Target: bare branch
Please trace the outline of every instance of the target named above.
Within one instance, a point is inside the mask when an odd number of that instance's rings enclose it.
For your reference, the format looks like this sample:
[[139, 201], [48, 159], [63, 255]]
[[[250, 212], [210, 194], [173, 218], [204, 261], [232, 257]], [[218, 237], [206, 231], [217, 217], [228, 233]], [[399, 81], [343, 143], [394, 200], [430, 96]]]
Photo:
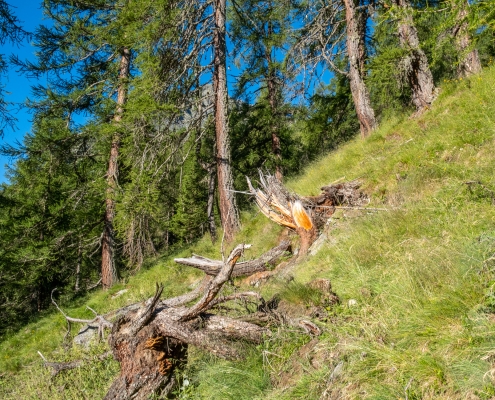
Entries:
[[130, 328], [129, 334], [132, 336], [136, 335], [150, 320], [156, 307], [160, 297], [163, 291], [164, 285], [156, 283], [156, 290], [155, 294], [152, 298], [147, 300], [146, 304], [146, 308], [140, 310], [138, 314], [135, 318]]
[[183, 295], [168, 299], [162, 301], [160, 306], [169, 307], [176, 307], [181, 306], [197, 298], [200, 294], [200, 293], [204, 291], [209, 284], [212, 279], [210, 276], [205, 276], [199, 285], [192, 291]]
[[54, 288], [51, 293], [51, 300], [60, 313], [64, 316], [68, 324], [68, 328], [66, 336], [70, 333], [71, 323], [93, 324], [98, 326], [98, 335], [100, 339], [104, 339], [104, 328], [108, 328], [111, 329], [113, 325], [110, 321], [106, 320], [104, 316], [97, 314], [94, 310], [90, 309], [92, 311], [96, 314], [96, 317], [91, 320], [87, 319], [72, 318], [65, 314], [55, 301], [53, 295], [57, 288]]
[[229, 279], [236, 263], [243, 253], [244, 249], [251, 247], [251, 245], [240, 244], [232, 251], [227, 261], [216, 277], [211, 282], [203, 297], [180, 318], [180, 321], [187, 321], [196, 317], [207, 308], [209, 304], [214, 298], [220, 290], [225, 282]]
[[47, 360], [39, 350], [38, 353], [43, 360], [44, 361], [43, 365], [47, 368], [52, 368], [52, 377], [56, 376], [57, 375], [61, 372], [65, 370], [68, 370], [80, 367], [82, 364], [82, 360], [78, 360], [69, 362], [51, 362], [47, 361]]
[[[276, 262], [290, 246], [290, 241], [283, 241], [281, 244], [265, 253], [258, 258], [254, 260], [247, 261], [236, 264], [231, 274], [231, 278], [249, 275], [259, 272], [266, 271], [268, 266], [274, 265]], [[224, 265], [220, 260], [213, 260], [200, 256], [194, 255], [190, 258], [183, 258], [173, 259], [177, 263], [197, 268], [203, 271], [208, 275], [217, 276]]]

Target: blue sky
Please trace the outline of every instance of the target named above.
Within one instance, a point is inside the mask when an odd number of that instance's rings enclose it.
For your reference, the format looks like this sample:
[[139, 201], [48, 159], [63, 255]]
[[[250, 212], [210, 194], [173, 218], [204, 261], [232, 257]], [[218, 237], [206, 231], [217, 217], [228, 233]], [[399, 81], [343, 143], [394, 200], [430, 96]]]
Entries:
[[[31, 87], [36, 81], [21, 75], [13, 68], [9, 68], [7, 75], [0, 77], [1, 83], [9, 94], [7, 95], [6, 100], [13, 103], [17, 106], [23, 104], [27, 97], [31, 95]], [[15, 15], [19, 18], [25, 30], [32, 32], [42, 21], [43, 17], [39, 0], [11, 0], [9, 2]], [[19, 110], [13, 114], [18, 120], [15, 131], [9, 128], [5, 129], [5, 134], [2, 140], [3, 143], [13, 144], [17, 141], [21, 141], [25, 134], [31, 131], [31, 115], [24, 109]], [[1, 53], [7, 56], [11, 54], [17, 54], [20, 59], [29, 59], [34, 60], [36, 49], [26, 40], [20, 45], [13, 45], [8, 43], [1, 48]], [[5, 182], [6, 165], [13, 162], [6, 157], [0, 156], [0, 182]]]

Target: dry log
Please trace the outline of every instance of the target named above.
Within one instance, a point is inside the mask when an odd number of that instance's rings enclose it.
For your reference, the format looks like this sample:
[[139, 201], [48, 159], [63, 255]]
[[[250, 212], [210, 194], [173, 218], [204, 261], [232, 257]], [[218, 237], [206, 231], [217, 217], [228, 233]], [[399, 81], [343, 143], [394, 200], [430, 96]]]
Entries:
[[[121, 372], [110, 388], [105, 399], [145, 399], [153, 393], [165, 396], [172, 391], [176, 383], [174, 371], [178, 368], [182, 368], [187, 359], [187, 350], [189, 345], [200, 347], [220, 357], [234, 359], [241, 357], [239, 351], [232, 341], [241, 339], [256, 343], [260, 342], [264, 335], [270, 335], [269, 329], [251, 323], [205, 312], [218, 304], [245, 298], [250, 298], [263, 304], [261, 296], [250, 292], [216, 298], [222, 287], [232, 276], [236, 269], [237, 262], [247, 245], [239, 245], [231, 253], [225, 263], [195, 256], [193, 265], [210, 273], [196, 289], [188, 294], [159, 302], [161, 287], [157, 286], [155, 296], [138, 309], [132, 309], [120, 317], [113, 325], [109, 343], [115, 358], [121, 363]], [[251, 267], [242, 266], [236, 273], [246, 273], [251, 269], [261, 268], [269, 261], [278, 256], [287, 248], [288, 244], [284, 244], [250, 263]], [[191, 308], [183, 305], [199, 297], [198, 301]], [[211, 265], [215, 266], [215, 270], [209, 269]]]
[[198, 316], [201, 312], [205, 311], [208, 306], [216, 296], [225, 282], [229, 280], [232, 272], [237, 261], [241, 256], [245, 248], [252, 247], [249, 245], [244, 245], [240, 244], [231, 253], [228, 259], [216, 277], [211, 282], [200, 301], [199, 301], [180, 317], [180, 321], [184, 322], [192, 319]]
[[[93, 320], [82, 320], [68, 317], [54, 301], [55, 306], [65, 317], [68, 322], [98, 323], [101, 329], [112, 328], [108, 341], [114, 358], [120, 362], [121, 368], [120, 374], [111, 385], [105, 399], [147, 399], [151, 395], [168, 396], [176, 385], [175, 370], [182, 368], [187, 361], [188, 346], [193, 345], [225, 359], [236, 359], [242, 356], [234, 341], [240, 340], [258, 343], [271, 333], [266, 326], [272, 323], [284, 323], [284, 318], [273, 310], [279, 302], [273, 299], [266, 303], [258, 293], [246, 292], [223, 296], [218, 295], [223, 286], [233, 276], [247, 275], [265, 269], [267, 264], [275, 262], [288, 247], [289, 243], [285, 242], [254, 260], [237, 264], [238, 260], [249, 245], [238, 245], [230, 254], [225, 263], [197, 256], [190, 259], [179, 259], [177, 262], [204, 270], [207, 274], [198, 287], [189, 293], [170, 299], [159, 301], [164, 287], [157, 284], [155, 295], [143, 303], [127, 306], [116, 313], [117, 319], [112, 323], [105, 317], [97, 314]], [[235, 319], [227, 316], [212, 314], [212, 310], [221, 304], [240, 300], [253, 302], [257, 305], [255, 313]], [[46, 365], [61, 370], [77, 367], [80, 362], [66, 363], [49, 363], [45, 360]], [[195, 304], [189, 307], [184, 305], [198, 298]], [[309, 323], [304, 325], [298, 324], [309, 332], [308, 326], [312, 327]]]
[[[267, 271], [269, 266], [273, 266], [280, 257], [290, 248], [290, 241], [283, 241], [281, 244], [273, 248], [256, 259], [248, 261], [237, 263], [234, 268], [231, 274], [231, 278], [251, 275], [258, 272]], [[194, 255], [190, 258], [178, 258], [173, 261], [178, 263], [200, 269], [208, 275], [215, 276], [218, 274], [223, 265], [222, 261], [218, 260], [213, 260], [200, 256]]]

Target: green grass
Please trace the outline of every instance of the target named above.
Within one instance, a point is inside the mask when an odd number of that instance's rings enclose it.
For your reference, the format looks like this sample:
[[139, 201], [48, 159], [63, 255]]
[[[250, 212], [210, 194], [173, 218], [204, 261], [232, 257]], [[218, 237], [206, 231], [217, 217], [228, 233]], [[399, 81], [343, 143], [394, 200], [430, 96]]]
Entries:
[[[371, 207], [386, 208], [390, 211], [360, 212], [338, 211], [327, 228], [328, 242], [316, 255], [301, 262], [293, 272], [295, 280], [288, 285], [275, 280], [263, 286], [260, 291], [267, 297], [279, 292], [283, 301], [305, 313], [318, 301], [318, 294], [304, 286], [314, 278], [328, 278], [343, 303], [330, 309], [325, 322], [317, 322], [325, 333], [316, 341], [292, 328], [277, 329], [267, 341], [256, 348], [246, 346], [246, 360], [227, 363], [192, 349], [186, 375], [191, 384], [180, 391], [179, 398], [266, 399], [319, 399], [325, 392], [326, 398], [371, 399], [489, 399], [495, 397], [495, 262], [491, 259], [495, 251], [495, 164], [494, 160], [495, 136], [495, 68], [490, 68], [472, 79], [446, 83], [431, 110], [417, 119], [397, 118], [386, 121], [368, 140], [354, 140], [309, 166], [298, 178], [287, 183], [291, 190], [303, 195], [317, 195], [320, 187], [340, 179], [360, 179], [371, 200]], [[67, 353], [60, 350], [65, 329], [63, 318], [55, 312], [6, 339], [0, 345], [0, 398], [101, 398], [119, 366], [111, 359], [91, 363], [101, 346], [85, 352], [75, 348]], [[203, 238], [190, 249], [150, 261], [148, 267], [107, 293], [99, 291], [73, 304], [60, 304], [73, 316], [90, 317], [85, 304], [102, 312], [151, 296], [156, 281], [165, 283], [165, 296], [182, 293], [201, 276], [198, 272], [174, 265], [172, 258], [196, 253], [218, 258], [221, 246]], [[243, 229], [236, 240], [254, 244], [247, 257], [254, 257], [276, 244], [283, 230], [254, 212], [242, 214]], [[50, 359], [86, 359], [86, 367], [51, 379], [36, 353], [39, 349]], [[112, 294], [123, 288], [129, 289], [123, 296], [112, 299]], [[469, 181], [484, 183], [467, 185]]]

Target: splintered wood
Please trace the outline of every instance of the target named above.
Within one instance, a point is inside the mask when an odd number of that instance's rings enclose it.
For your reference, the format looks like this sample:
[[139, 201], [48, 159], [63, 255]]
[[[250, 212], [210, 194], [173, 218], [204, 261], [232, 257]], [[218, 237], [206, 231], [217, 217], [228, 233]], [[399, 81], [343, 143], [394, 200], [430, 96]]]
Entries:
[[334, 212], [336, 207], [340, 206], [359, 207], [369, 203], [369, 197], [359, 190], [362, 183], [355, 181], [334, 184], [322, 187], [322, 194], [315, 196], [303, 197], [288, 191], [276, 177], [268, 174], [263, 174], [260, 170], [259, 177], [260, 188], [255, 188], [248, 177], [246, 178], [250, 192], [254, 197], [257, 206], [266, 217], [280, 225], [284, 226], [296, 231], [302, 240], [298, 256], [304, 256], [313, 242], [317, 237], [317, 230], [322, 228], [327, 220]]
[[261, 172], [260, 174], [260, 184], [263, 189], [255, 189], [248, 178], [246, 177], [250, 192], [254, 195], [256, 203], [261, 212], [268, 218], [281, 225], [286, 226], [292, 229], [296, 229], [297, 227], [292, 215], [292, 203], [300, 199], [295, 195], [291, 195], [285, 188], [280, 181], [273, 176], [269, 175], [264, 176]]
[[[248, 177], [247, 180], [250, 192], [254, 197], [258, 207], [263, 214], [273, 221], [279, 224], [295, 230], [300, 226], [304, 226], [306, 230], [310, 229], [308, 218], [320, 229], [322, 220], [330, 217], [334, 212], [336, 206], [362, 207], [369, 203], [369, 197], [364, 193], [359, 190], [362, 183], [356, 180], [348, 182], [339, 183], [321, 187], [322, 194], [315, 196], [310, 196], [304, 197], [294, 193], [290, 193], [277, 178], [271, 175], [260, 172], [259, 177], [259, 182], [260, 188], [255, 188]], [[298, 224], [298, 220], [303, 221]]]

